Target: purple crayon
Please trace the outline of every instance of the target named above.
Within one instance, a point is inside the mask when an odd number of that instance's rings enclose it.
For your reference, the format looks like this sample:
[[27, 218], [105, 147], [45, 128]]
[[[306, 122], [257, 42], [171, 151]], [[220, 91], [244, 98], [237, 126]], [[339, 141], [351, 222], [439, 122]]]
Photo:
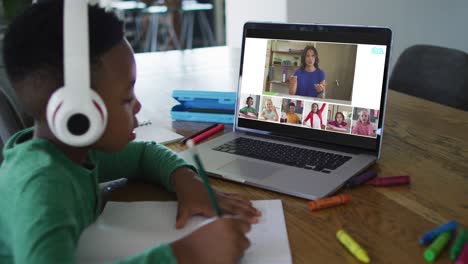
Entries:
[[380, 187], [386, 186], [405, 185], [410, 183], [410, 177], [408, 176], [390, 176], [392, 177], [376, 178], [371, 180], [366, 183], [367, 184]]
[[349, 187], [355, 187], [363, 184], [375, 177], [377, 176], [377, 173], [374, 171], [368, 171], [366, 172], [361, 174], [357, 176], [353, 177], [347, 182], [346, 186]]

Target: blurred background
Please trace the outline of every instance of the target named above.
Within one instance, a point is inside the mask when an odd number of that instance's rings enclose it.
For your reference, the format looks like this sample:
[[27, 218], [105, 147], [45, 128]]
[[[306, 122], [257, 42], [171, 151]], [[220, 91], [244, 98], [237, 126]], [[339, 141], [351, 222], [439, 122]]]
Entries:
[[158, 51], [188, 49], [204, 47], [225, 45], [225, 5], [224, 0], [143, 0], [132, 1], [112, 0], [102, 0], [98, 1], [100, 5], [109, 9], [116, 13], [125, 23], [126, 36], [131, 43], [136, 52], [153, 52]]
[[[140, 0], [133, 1], [112, 0], [89, 0], [112, 10], [125, 21], [126, 34], [136, 52], [155, 52], [171, 50], [179, 50], [226, 45], [231, 48], [240, 48], [243, 23], [247, 21], [266, 21], [300, 23], [320, 23], [388, 26], [393, 30], [394, 38], [389, 69], [390, 87], [396, 90], [398, 86], [417, 87], [413, 82], [405, 82], [407, 76], [426, 76], [429, 84], [434, 83], [433, 87], [457, 87], [453, 90], [465, 90], [467, 79], [459, 80], [463, 76], [467, 76], [468, 54], [468, 35], [465, 28], [468, 21], [468, 1], [464, 0], [441, 1], [437, 0], [396, 0], [392, 1], [380, 0], [329, 0], [325, 1], [311, 0]], [[4, 32], [9, 20], [26, 6], [31, 4], [32, 0], [0, 0], [0, 49], [2, 45]], [[439, 69], [445, 69], [455, 75], [435, 82], [433, 72]], [[0, 87], [7, 87], [2, 59], [0, 55]], [[407, 51], [417, 51], [410, 54], [396, 67], [397, 59]], [[407, 61], [413, 63], [409, 66], [402, 65]], [[426, 85], [417, 91], [428, 90]], [[398, 74], [391, 75], [395, 67]], [[465, 104], [454, 104], [456, 108]], [[422, 81], [419, 77], [414, 82]], [[414, 70], [420, 71], [415, 75]]]
[[[201, 47], [225, 45], [232, 47], [240, 47], [241, 43], [242, 26], [247, 20], [304, 23], [321, 23], [388, 26], [394, 31], [394, 43], [390, 68], [390, 73], [397, 59], [406, 48], [419, 44], [428, 44], [468, 52], [468, 38], [464, 28], [468, 21], [468, 1], [462, 0], [441, 1], [437, 0], [396, 0], [392, 1], [378, 0], [329, 0], [325, 1], [311, 0], [149, 0], [126, 1], [119, 0], [90, 0], [111, 9], [124, 19], [128, 37], [137, 52], [161, 51], [175, 49], [188, 49]], [[0, 5], [0, 43], [6, 23], [5, 17], [5, 8], [13, 14], [31, 2], [31, 0], [1, 0]]]
[[[114, 12], [124, 21], [125, 33], [136, 53], [191, 49], [196, 48], [225, 45], [225, 0], [138, 0], [134, 1], [112, 0], [89, 0], [93, 4], [98, 4]], [[29, 0], [0, 0], [0, 50], [2, 49], [3, 37], [8, 24], [13, 18], [28, 6], [37, 1]], [[18, 103], [13, 93], [5, 72], [2, 56], [0, 52], [0, 87], [14, 105]]]
[[[179, 49], [189, 49], [203, 47], [225, 45], [225, 0], [138, 0], [134, 1], [120, 0], [91, 0], [90, 3], [96, 3], [114, 12], [124, 21], [126, 35], [136, 52], [149, 52]], [[3, 34], [7, 24], [14, 16], [20, 12], [27, 6], [36, 1], [28, 0], [2, 0], [0, 3], [0, 40], [3, 39]]]

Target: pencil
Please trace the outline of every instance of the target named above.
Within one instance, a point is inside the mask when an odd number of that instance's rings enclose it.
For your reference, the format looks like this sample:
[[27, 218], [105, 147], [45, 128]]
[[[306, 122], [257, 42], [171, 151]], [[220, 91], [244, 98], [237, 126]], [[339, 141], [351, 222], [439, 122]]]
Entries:
[[212, 125], [206, 128], [191, 135], [182, 140], [182, 142], [180, 143], [184, 144], [189, 140], [209, 130], [217, 126], [219, 124], [216, 124]]
[[221, 210], [218, 204], [214, 194], [213, 190], [210, 185], [206, 174], [200, 159], [194, 143], [192, 140], [188, 140], [187, 143], [188, 147], [191, 149], [193, 156], [194, 161], [198, 171], [199, 176], [200, 176], [205, 187], [208, 193], [209, 198], [214, 209], [219, 218], [222, 214]]

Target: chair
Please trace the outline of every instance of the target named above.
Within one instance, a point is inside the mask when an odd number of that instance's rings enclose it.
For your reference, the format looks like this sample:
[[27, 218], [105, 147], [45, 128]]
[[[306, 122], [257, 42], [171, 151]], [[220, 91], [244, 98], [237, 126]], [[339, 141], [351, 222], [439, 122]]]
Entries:
[[391, 76], [388, 88], [401, 92], [442, 104], [468, 111], [468, 54], [458, 50], [448, 48], [426, 45], [415, 45], [407, 49], [401, 54], [396, 63]]
[[181, 41], [182, 45], [186, 43], [185, 49], [192, 49], [193, 41], [194, 29], [195, 17], [196, 15], [199, 24], [199, 28], [202, 35], [204, 46], [213, 46], [216, 44], [211, 26], [208, 20], [206, 12], [213, 11], [213, 5], [209, 3], [199, 3], [196, 1], [190, 1], [183, 1], [182, 6], [183, 22], [181, 32]]
[[142, 42], [142, 30], [141, 26], [143, 18], [142, 11], [146, 8], [146, 4], [138, 1], [116, 1], [111, 3], [110, 3], [109, 7], [113, 10], [116, 15], [124, 22], [125, 33], [126, 37], [130, 42], [132, 46], [136, 51], [140, 51], [144, 49]]
[[[146, 37], [145, 52], [152, 52], [167, 49], [171, 41], [175, 48], [176, 49], [180, 49], [180, 43], [172, 21], [172, 17], [170, 15], [170, 11], [168, 7], [164, 5], [152, 5], [145, 9], [144, 13], [149, 16], [149, 28]], [[158, 36], [160, 32], [161, 26], [160, 21], [162, 18], [162, 25], [166, 32], [166, 37], [162, 38], [164, 41], [162, 48], [158, 47]]]
[[[152, 1], [117, 1], [110, 4], [110, 7], [119, 17], [125, 21], [125, 31], [126, 37], [132, 40], [131, 43], [135, 50], [141, 52], [152, 52], [167, 49], [171, 41], [176, 49], [180, 49], [181, 47], [176, 31], [172, 22], [172, 18], [170, 14], [171, 10], [165, 5], [155, 4], [153, 5]], [[159, 43], [160, 39], [164, 40], [160, 48]], [[163, 38], [157, 38], [160, 34], [164, 36]]]
[[22, 120], [20, 116], [14, 107], [11, 100], [0, 86], [0, 150], [0, 164], [3, 160], [3, 146], [8, 139], [15, 133], [20, 130], [26, 127]]

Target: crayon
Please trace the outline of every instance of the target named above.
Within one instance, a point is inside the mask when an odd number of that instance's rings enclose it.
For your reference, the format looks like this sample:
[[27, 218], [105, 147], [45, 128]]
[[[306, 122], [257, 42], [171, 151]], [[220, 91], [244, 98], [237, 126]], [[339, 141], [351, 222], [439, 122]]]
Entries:
[[437, 237], [426, 250], [425, 249], [424, 256], [425, 260], [429, 262], [433, 262], [441, 252], [449, 240], [450, 240], [451, 234], [450, 232], [444, 232]]
[[185, 144], [187, 141], [209, 130], [210, 130], [219, 125], [220, 124], [214, 124], [210, 126], [187, 137], [183, 139], [181, 143]]
[[361, 174], [357, 176], [351, 178], [347, 183], [347, 187], [355, 187], [363, 184], [368, 181], [377, 176], [377, 173], [374, 171], [368, 171], [366, 172]]
[[220, 131], [224, 130], [224, 124], [218, 124], [218, 125], [214, 127], [209, 130], [202, 133], [196, 136], [191, 139], [192, 140], [194, 144], [196, 144], [201, 141], [215, 134]]
[[348, 234], [343, 230], [341, 228], [336, 234], [337, 239], [360, 261], [365, 263], [369, 263], [371, 261], [370, 260], [365, 250]]
[[391, 176], [393, 177], [376, 178], [371, 180], [366, 183], [367, 184], [379, 187], [391, 186], [400, 185], [405, 185], [410, 183], [410, 177], [408, 176]]
[[460, 253], [463, 248], [464, 244], [468, 242], [468, 229], [461, 229], [458, 234], [450, 250], [450, 256], [451, 260], [456, 260]]
[[452, 220], [429, 231], [424, 234], [420, 239], [420, 244], [427, 244], [431, 242], [438, 236], [442, 233], [444, 232], [453, 231], [457, 228], [458, 224], [456, 221]]
[[465, 245], [462, 252], [455, 263], [456, 264], [468, 264], [468, 243], [465, 243]]
[[315, 201], [311, 201], [307, 203], [308, 208], [312, 211], [344, 204], [350, 201], [352, 196], [348, 195], [336, 195], [327, 198], [319, 199]]

